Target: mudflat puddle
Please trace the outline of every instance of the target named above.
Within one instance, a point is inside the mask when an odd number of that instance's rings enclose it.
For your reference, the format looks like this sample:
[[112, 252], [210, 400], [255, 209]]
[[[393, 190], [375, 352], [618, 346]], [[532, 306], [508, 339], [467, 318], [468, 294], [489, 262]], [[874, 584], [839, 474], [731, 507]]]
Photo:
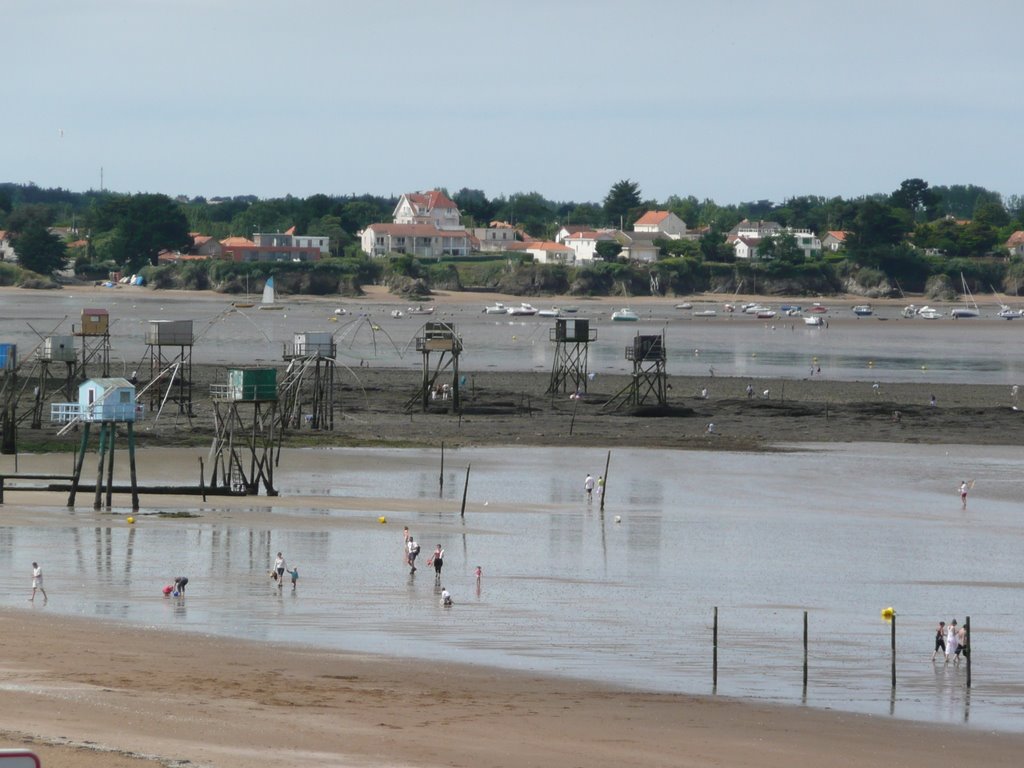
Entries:
[[[582, 492], [585, 474], [605, 474], [606, 451], [544, 448], [486, 448], [446, 451], [443, 490], [438, 451], [342, 449], [286, 450], [276, 476], [282, 497], [253, 499], [251, 508], [194, 507], [195, 518], [161, 518], [146, 506], [133, 527], [123, 521], [128, 512], [32, 508], [36, 522], [0, 526], [0, 603], [8, 606], [272, 642], [289, 642], [414, 658], [477, 663], [616, 683], [647, 690], [710, 694], [1015, 731], [1024, 730], [1024, 660], [1018, 652], [1024, 612], [1024, 579], [1019, 568], [1024, 532], [1017, 486], [1024, 464], [1020, 449], [854, 444], [799, 447], [790, 453], [762, 454], [626, 449], [612, 451], [604, 510]], [[971, 688], [965, 666], [930, 661], [936, 623], [969, 617], [972, 631]], [[196, 461], [182, 450], [153, 451], [139, 458], [146, 483]], [[297, 588], [276, 588], [267, 573], [278, 550], [301, 572]], [[47, 606], [28, 604], [31, 561], [41, 560], [50, 597]], [[423, 546], [415, 575], [402, 561], [403, 525]], [[190, 576], [187, 598], [164, 598], [160, 588], [180, 573]], [[896, 688], [892, 688], [891, 626], [880, 614], [889, 605], [896, 609]], [[425, 561], [439, 542], [446, 551], [440, 581]], [[976, 480], [965, 512], [955, 486], [964, 478]], [[459, 515], [466, 471], [471, 464], [465, 517]], [[438, 603], [442, 583], [456, 603], [448, 609]], [[807, 686], [803, 686], [805, 611], [807, 615]], [[717, 686], [713, 685], [714, 635], [717, 608]]]

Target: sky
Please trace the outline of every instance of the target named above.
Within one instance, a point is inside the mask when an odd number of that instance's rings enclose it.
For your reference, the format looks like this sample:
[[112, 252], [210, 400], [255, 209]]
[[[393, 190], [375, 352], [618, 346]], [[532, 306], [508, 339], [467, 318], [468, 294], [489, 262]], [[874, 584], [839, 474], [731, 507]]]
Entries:
[[4, 118], [0, 128], [0, 180], [82, 191], [93, 189], [195, 196], [392, 195], [435, 188], [481, 190], [490, 198], [534, 191], [554, 201], [601, 202], [616, 181], [633, 180], [646, 200], [691, 195], [723, 204], [806, 195], [851, 197], [894, 190], [906, 178], [921, 178], [933, 185], [976, 184], [1006, 195], [1024, 194], [1024, 47], [1020, 43], [1024, 6], [1019, 0], [818, 0], [633, 0], [357, 0], [4, 0]]

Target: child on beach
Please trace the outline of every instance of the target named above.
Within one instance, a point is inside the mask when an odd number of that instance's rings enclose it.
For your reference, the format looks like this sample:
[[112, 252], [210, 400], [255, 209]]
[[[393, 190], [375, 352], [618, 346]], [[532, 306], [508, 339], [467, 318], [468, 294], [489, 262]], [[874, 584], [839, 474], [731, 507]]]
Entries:
[[41, 567], [39, 566], [37, 562], [32, 562], [32, 592], [29, 601], [34, 601], [37, 589], [41, 592], [45, 604], [48, 600], [46, 592], [43, 586], [43, 575]]
[[296, 588], [299, 575], [297, 567], [295, 567], [288, 571], [291, 578], [292, 590], [294, 591]]

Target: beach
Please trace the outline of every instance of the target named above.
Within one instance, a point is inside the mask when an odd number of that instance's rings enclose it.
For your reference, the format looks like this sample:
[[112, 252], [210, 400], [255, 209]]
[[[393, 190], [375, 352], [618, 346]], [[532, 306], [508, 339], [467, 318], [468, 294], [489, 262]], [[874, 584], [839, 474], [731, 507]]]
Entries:
[[[109, 616], [50, 610], [38, 604], [3, 608], [5, 709], [0, 746], [34, 748], [48, 765], [91, 766], [169, 765], [246, 766], [259, 762], [330, 766], [725, 765], [790, 766], [801, 761], [826, 766], [933, 765], [937, 760], [996, 766], [1017, 764], [1024, 737], [1020, 733], [903, 719], [713, 695], [690, 695], [479, 664], [459, 665], [457, 652], [428, 660], [371, 649], [342, 651], [304, 642], [244, 639], [120, 619], [119, 603], [140, 598], [130, 593], [97, 602]], [[548, 391], [550, 371], [466, 369], [461, 415], [438, 403], [409, 408], [423, 377], [415, 366], [352, 365], [339, 377], [338, 408], [334, 430], [297, 429], [289, 439], [296, 445], [381, 449], [400, 447], [464, 450], [518, 446], [585, 451], [592, 460], [611, 448], [689, 449], [701, 463], [709, 452], [785, 453], [808, 443], [880, 443], [919, 446], [1019, 446], [1022, 426], [1005, 383], [919, 382], [834, 379], [809, 373], [782, 379], [741, 375], [671, 375], [668, 409], [648, 411], [605, 407], [631, 380], [627, 374], [601, 371], [580, 400]], [[142, 521], [155, 507], [200, 514], [179, 524], [200, 536], [212, 524], [314, 537], [341, 527], [350, 536], [369, 537], [378, 513], [434, 532], [456, 524], [451, 508], [462, 473], [449, 477], [445, 511], [426, 502], [419, 475], [397, 482], [386, 461], [368, 458], [352, 498], [318, 499], [314, 489], [269, 501], [264, 497], [202, 503], [196, 497], [145, 498]], [[213, 407], [197, 395], [192, 419], [172, 412], [138, 425], [140, 451], [210, 444]], [[3, 511], [9, 528], [59, 534], [64, 495], [8, 491]], [[123, 527], [123, 498], [113, 518], [78, 521], [115, 544], [140, 548], [144, 540]], [[196, 475], [195, 456], [163, 461], [142, 482]], [[223, 379], [229, 361], [196, 364], [196, 392]], [[20, 589], [25, 555], [6, 549], [8, 589]], [[1013, 492], [999, 484], [999, 462], [992, 462], [988, 492], [1009, 505]], [[65, 463], [67, 458], [20, 456], [22, 468]], [[547, 514], [551, 502], [523, 492], [534, 514]], [[430, 641], [431, 624], [419, 621], [408, 633]], [[319, 504], [342, 515], [343, 521], [316, 517]], [[866, 511], [866, 519], [887, 514], [882, 502]], [[470, 510], [484, 514], [476, 484]], [[171, 520], [153, 524], [172, 538]], [[960, 524], [941, 516], [936, 528]], [[588, 512], [571, 513], [590, 527]], [[415, 515], [437, 515], [426, 524]], [[936, 469], [940, 485], [948, 468]], [[514, 478], [506, 497], [515, 498]]]

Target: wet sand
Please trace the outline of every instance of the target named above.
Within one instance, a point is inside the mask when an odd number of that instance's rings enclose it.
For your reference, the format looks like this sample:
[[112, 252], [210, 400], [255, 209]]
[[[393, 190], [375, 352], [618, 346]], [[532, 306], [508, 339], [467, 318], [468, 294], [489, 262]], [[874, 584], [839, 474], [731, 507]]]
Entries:
[[48, 767], [85, 768], [155, 764], [247, 768], [255, 764], [323, 766], [501, 766], [508, 768], [543, 765], [632, 766], [751, 766], [785, 768], [795, 765], [850, 766], [1018, 765], [1024, 737], [790, 707], [772, 707], [717, 698], [651, 694], [480, 668], [411, 662], [154, 631], [46, 615], [38, 610], [5, 612], [3, 683], [5, 704], [0, 746], [35, 749]]

